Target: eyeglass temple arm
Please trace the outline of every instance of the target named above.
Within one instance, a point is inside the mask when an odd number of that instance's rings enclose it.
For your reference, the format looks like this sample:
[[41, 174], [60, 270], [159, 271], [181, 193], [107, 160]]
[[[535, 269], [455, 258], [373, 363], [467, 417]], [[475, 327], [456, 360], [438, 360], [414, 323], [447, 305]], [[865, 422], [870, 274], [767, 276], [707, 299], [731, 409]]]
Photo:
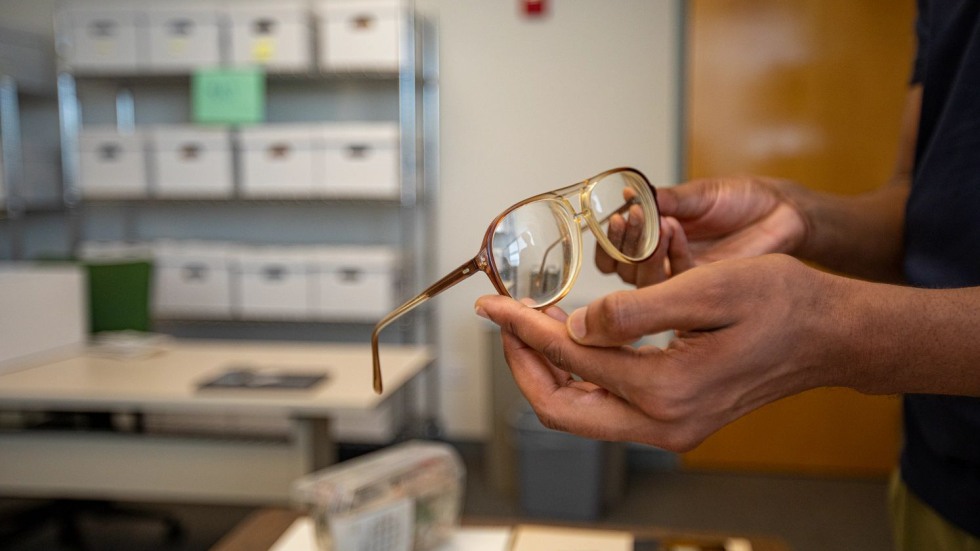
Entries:
[[379, 347], [379, 336], [381, 331], [401, 316], [433, 297], [464, 280], [480, 270], [476, 257], [457, 268], [429, 287], [417, 296], [403, 304], [387, 315], [377, 323], [372, 333], [373, 384], [374, 390], [377, 394], [381, 394], [383, 390], [380, 362]]
[[[601, 225], [607, 221], [615, 215], [627, 212], [631, 206], [639, 202], [635, 197], [628, 200], [619, 208], [597, 222]], [[543, 254], [542, 262], [538, 273], [543, 275], [548, 258], [552, 250], [562, 241], [561, 237], [550, 244]], [[580, 222], [580, 226], [584, 223]]]

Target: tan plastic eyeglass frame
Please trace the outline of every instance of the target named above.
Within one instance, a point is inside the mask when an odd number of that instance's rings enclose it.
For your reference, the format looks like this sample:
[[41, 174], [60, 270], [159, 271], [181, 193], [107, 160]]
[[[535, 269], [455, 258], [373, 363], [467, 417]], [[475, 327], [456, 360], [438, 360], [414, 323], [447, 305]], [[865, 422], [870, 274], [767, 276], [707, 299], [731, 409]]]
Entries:
[[[654, 227], [659, 233], [659, 208], [656, 197], [656, 190], [642, 173], [626, 166], [605, 171], [586, 180], [555, 190], [530, 197], [511, 206], [493, 219], [486, 232], [479, 252], [475, 257], [460, 266], [413, 298], [392, 311], [377, 323], [372, 333], [373, 387], [376, 393], [381, 394], [383, 389], [379, 349], [379, 337], [382, 330], [401, 316], [433, 297], [466, 279], [478, 271], [486, 273], [497, 292], [505, 297], [510, 295], [495, 266], [491, 247], [495, 229], [504, 218], [517, 209], [537, 201], [559, 201], [575, 221], [579, 231], [574, 234], [577, 241], [576, 250], [582, 251], [582, 235], [580, 219], [584, 220], [605, 252], [617, 261], [627, 263], [640, 263], [650, 258], [656, 251], [659, 244], [657, 239], [649, 253], [640, 257], [631, 257], [624, 254], [615, 247], [601, 229], [601, 222], [589, 207], [591, 194], [596, 183], [613, 174], [626, 172], [635, 175], [644, 183], [649, 195], [639, 195], [638, 202], [645, 203], [646, 211], [655, 213]], [[580, 270], [582, 257], [580, 252], [571, 267], [571, 276], [555, 297], [534, 307], [542, 309], [555, 304], [565, 297], [572, 287]], [[567, 197], [578, 191], [581, 212], [576, 212]], [[625, 206], [630, 207], [635, 202], [629, 201]], [[622, 209], [609, 215], [620, 213]]]

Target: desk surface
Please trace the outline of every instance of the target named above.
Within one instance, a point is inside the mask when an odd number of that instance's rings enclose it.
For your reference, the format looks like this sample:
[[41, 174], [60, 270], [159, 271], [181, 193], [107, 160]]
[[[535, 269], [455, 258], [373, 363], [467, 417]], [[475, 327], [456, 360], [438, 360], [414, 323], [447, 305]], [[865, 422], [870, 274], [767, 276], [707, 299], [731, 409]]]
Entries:
[[[0, 407], [21, 410], [56, 409], [90, 410], [137, 408], [141, 411], [197, 412], [246, 410], [251, 413], [287, 413], [291, 415], [320, 415], [373, 408], [429, 364], [434, 357], [426, 346], [383, 346], [382, 351], [386, 393], [380, 396], [373, 393], [371, 381], [371, 355], [370, 346], [309, 343], [278, 343], [247, 341], [214, 341], [174, 340], [162, 344], [158, 353], [146, 358], [116, 358], [100, 355], [93, 349], [65, 359], [40, 364], [0, 375]], [[327, 372], [330, 379], [310, 390], [230, 389], [198, 390], [199, 384], [230, 369], [244, 367], [304, 373]]]
[[[268, 551], [279, 543], [284, 534], [292, 527], [297, 519], [303, 518], [301, 514], [287, 509], [270, 508], [257, 511], [251, 515], [217, 543], [210, 551]], [[587, 527], [631, 531], [638, 535], [654, 537], [685, 537], [694, 541], [715, 540], [719, 535], [694, 534], [686, 533], [681, 534], [663, 529], [647, 527], [626, 527], [619, 525], [590, 525]], [[788, 545], [777, 537], [748, 537], [753, 551], [789, 551]], [[467, 522], [464, 518], [464, 526], [499, 526], [503, 523], [490, 521]]]

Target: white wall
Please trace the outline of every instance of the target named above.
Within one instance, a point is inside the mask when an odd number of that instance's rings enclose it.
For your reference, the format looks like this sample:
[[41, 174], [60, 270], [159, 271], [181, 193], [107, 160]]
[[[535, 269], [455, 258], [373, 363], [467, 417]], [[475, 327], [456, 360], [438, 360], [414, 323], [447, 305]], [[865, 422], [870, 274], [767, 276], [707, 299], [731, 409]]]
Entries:
[[[628, 165], [641, 169], [656, 184], [671, 184], [677, 179], [679, 122], [678, 86], [681, 0], [558, 0], [549, 3], [550, 15], [540, 19], [525, 19], [519, 12], [519, 0], [415, 0], [419, 11], [437, 22], [441, 46], [441, 160], [437, 212], [437, 275], [447, 272], [474, 256], [489, 220], [507, 206], [527, 196], [577, 181], [614, 166]], [[476, 298], [493, 290], [486, 278], [479, 274], [435, 300], [439, 319], [442, 421], [448, 435], [455, 438], [484, 438], [490, 422], [487, 325], [472, 313]], [[55, 0], [0, 0], [0, 23], [50, 33]], [[592, 266], [584, 266], [579, 284], [564, 305], [580, 305], [616, 286], [614, 281], [598, 276]]]
[[[625, 165], [641, 169], [656, 185], [677, 180], [678, 152], [678, 79], [680, 2], [676, 0], [563, 0], [549, 3], [551, 14], [540, 20], [525, 19], [519, 12], [517, 0], [417, 0], [418, 9], [437, 20], [441, 47], [441, 170], [438, 197], [438, 273], [446, 273], [475, 255], [489, 220], [505, 208], [524, 197], [578, 181], [608, 168]], [[450, 437], [482, 438], [488, 435], [490, 399], [487, 326], [473, 314], [473, 303], [480, 295], [494, 292], [486, 278], [479, 274], [437, 298], [442, 392], [443, 425]], [[591, 266], [584, 266], [579, 285], [564, 305], [584, 304], [616, 284], [599, 276]]]

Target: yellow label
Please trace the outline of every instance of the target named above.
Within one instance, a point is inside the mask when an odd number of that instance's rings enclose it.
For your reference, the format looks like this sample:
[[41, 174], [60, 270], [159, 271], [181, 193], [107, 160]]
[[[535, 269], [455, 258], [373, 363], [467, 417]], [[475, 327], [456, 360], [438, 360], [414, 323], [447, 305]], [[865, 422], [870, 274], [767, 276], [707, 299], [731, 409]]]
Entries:
[[259, 38], [254, 42], [252, 50], [252, 56], [254, 60], [262, 62], [268, 61], [275, 56], [275, 41], [268, 38]]
[[186, 53], [187, 47], [187, 40], [183, 38], [173, 38], [169, 40], [168, 48], [170, 55], [182, 55]]

